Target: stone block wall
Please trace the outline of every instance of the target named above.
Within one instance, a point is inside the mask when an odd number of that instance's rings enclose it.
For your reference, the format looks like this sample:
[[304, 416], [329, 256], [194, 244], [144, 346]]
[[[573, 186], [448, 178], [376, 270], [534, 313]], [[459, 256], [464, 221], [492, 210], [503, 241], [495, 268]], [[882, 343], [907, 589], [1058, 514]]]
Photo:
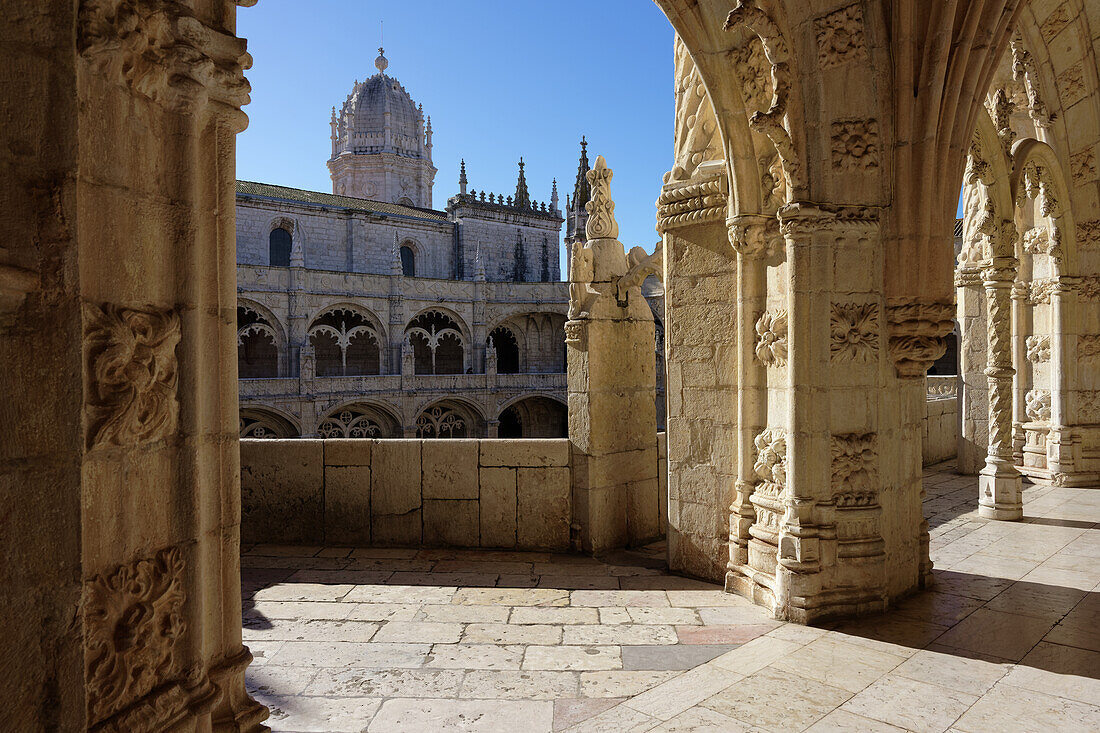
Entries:
[[959, 428], [958, 401], [955, 397], [946, 399], [926, 400], [922, 425], [922, 457], [924, 466], [936, 464], [957, 456]]

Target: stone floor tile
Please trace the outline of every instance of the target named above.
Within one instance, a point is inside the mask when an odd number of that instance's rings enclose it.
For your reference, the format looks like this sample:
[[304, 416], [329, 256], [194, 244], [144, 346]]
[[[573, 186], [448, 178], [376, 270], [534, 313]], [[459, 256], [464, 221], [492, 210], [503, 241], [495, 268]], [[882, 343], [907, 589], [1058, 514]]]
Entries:
[[919, 651], [891, 672], [896, 675], [923, 682], [934, 684], [969, 694], [980, 695], [986, 692], [1010, 670], [1010, 664], [1002, 662], [993, 662], [962, 656], [968, 652], [960, 650], [955, 653], [928, 649]]
[[765, 635], [749, 642], [716, 658], [714, 664], [744, 675], [750, 675], [764, 668], [800, 648], [803, 644]]
[[343, 598], [346, 602], [369, 603], [422, 604], [443, 604], [451, 602], [456, 593], [455, 587], [416, 586], [388, 585], [366, 585], [356, 587]]
[[511, 610], [511, 614], [507, 621], [512, 624], [596, 624], [600, 622], [598, 609], [592, 608], [568, 607], [518, 607]]
[[1012, 580], [1019, 580], [1039, 566], [1039, 560], [1032, 560], [1014, 557], [1006, 557], [979, 552], [972, 555], [965, 560], [954, 564], [953, 569], [959, 572], [976, 575], [990, 576]]
[[337, 604], [351, 611], [347, 615], [348, 620], [375, 621], [413, 621], [422, 607], [415, 604], [369, 603], [345, 603]]
[[1100, 568], [1084, 572], [1041, 565], [1022, 577], [1022, 583], [1037, 584], [1048, 586], [1070, 588], [1086, 591], [1091, 591], [1100, 580]]
[[650, 730], [661, 721], [622, 705], [619, 705], [573, 726], [563, 729], [568, 733], [633, 733]]
[[656, 728], [650, 729], [655, 733], [694, 733], [698, 732], [719, 733], [759, 733], [761, 730], [704, 707], [693, 707], [666, 721]]
[[[307, 602], [262, 601], [251, 604], [245, 604], [244, 618], [248, 619], [260, 617], [271, 620], [280, 619], [294, 620], [299, 619], [321, 619], [340, 620], [348, 618], [355, 608], [353, 604], [338, 602]], [[375, 619], [356, 619], [360, 620], [377, 620]]]
[[478, 731], [482, 733], [515, 733], [517, 722], [522, 721], [523, 730], [532, 733], [551, 733], [553, 724], [553, 703], [544, 701], [458, 700], [408, 699], [398, 698], [384, 701], [367, 730], [371, 733], [443, 733], [453, 731]]
[[888, 675], [857, 694], [843, 706], [844, 710], [920, 733], [938, 733], [948, 728], [977, 700], [978, 696], [897, 675]]
[[852, 692], [860, 691], [905, 661], [903, 657], [850, 644], [835, 637], [825, 637], [810, 643], [772, 663], [773, 668], [784, 670]]
[[507, 623], [511, 608], [500, 606], [474, 605], [465, 605], [453, 604], [424, 605], [420, 607], [413, 620], [418, 621], [448, 623]]
[[562, 625], [516, 625], [504, 623], [484, 624], [475, 623], [468, 626], [462, 638], [463, 643], [468, 644], [484, 643], [489, 644], [526, 644], [549, 645], [560, 644], [562, 639]]
[[401, 697], [457, 697], [461, 688], [464, 673], [458, 670], [436, 669], [365, 669], [353, 668], [324, 668], [317, 671], [305, 693], [316, 696], [339, 697], [367, 697], [378, 698]]
[[353, 559], [367, 558], [376, 559], [411, 559], [416, 557], [418, 553], [418, 549], [392, 548], [383, 548], [367, 547], [365, 548], [357, 548], [353, 550], [350, 556]]
[[325, 548], [321, 546], [266, 544], [259, 544], [251, 547], [246, 554], [250, 556], [298, 557], [303, 558], [312, 557]]
[[539, 577], [532, 575], [521, 575], [503, 574], [498, 577], [497, 587], [502, 588], [533, 588], [537, 586], [539, 581]]
[[406, 572], [428, 572], [434, 567], [434, 562], [412, 558], [408, 559], [390, 558], [357, 558], [353, 556], [347, 563], [344, 569], [350, 570], [373, 571]]
[[934, 570], [933, 590], [939, 592], [966, 596], [984, 601], [990, 600], [1012, 585], [1013, 581], [1003, 578], [965, 573], [955, 570], [946, 571], [942, 570]]
[[1084, 590], [1036, 584], [1025, 580], [1015, 583], [997, 596], [984, 604], [986, 608], [998, 611], [1057, 620], [1069, 613], [1087, 594]]
[[462, 636], [464, 625], [459, 623], [415, 622], [391, 621], [384, 624], [378, 631], [374, 639], [379, 642], [388, 642], [434, 644], [442, 644], [457, 643]]
[[534, 563], [532, 570], [533, 575], [567, 576], [610, 576], [610, 567], [601, 562], [590, 563], [577, 563], [567, 564], [559, 562], [549, 562], [547, 563]]
[[1008, 685], [1001, 682], [963, 714], [953, 727], [967, 733], [985, 733], [989, 731], [1001, 731], [1022, 730], [1021, 721], [1027, 721], [1026, 729], [1034, 731], [1056, 731], [1060, 733], [1094, 733], [1100, 729], [1100, 708], [1080, 702]]
[[604, 575], [543, 575], [539, 577], [538, 587], [574, 590], [586, 589], [601, 590], [618, 590], [620, 586], [620, 578]]
[[640, 624], [696, 625], [701, 623], [697, 611], [691, 608], [657, 607], [632, 607], [624, 609], [631, 623]]
[[607, 671], [589, 671], [580, 673], [580, 694], [584, 697], [609, 698], [622, 698], [631, 697], [680, 675], [681, 671], [667, 670], [658, 671], [616, 670]]
[[353, 585], [364, 585], [382, 583], [394, 573], [387, 570], [352, 570], [344, 568], [336, 570], [318, 569], [307, 569], [294, 572], [285, 582], [290, 584], [305, 583], [330, 585], [335, 586], [348, 584]]
[[271, 601], [339, 601], [346, 597], [356, 587], [351, 584], [343, 584], [329, 585], [317, 583], [288, 583], [284, 582], [258, 591], [254, 594], [254, 598], [257, 603]]
[[456, 604], [479, 605], [523, 606], [569, 606], [569, 591], [556, 589], [538, 588], [523, 589], [499, 588], [460, 588], [453, 596], [452, 602]]
[[427, 572], [394, 572], [385, 583], [402, 586], [448, 586], [468, 588], [486, 587], [488, 588], [495, 587], [499, 578], [499, 574], [490, 574], [455, 572], [442, 573], [433, 571]]
[[618, 576], [624, 578], [649, 577], [658, 576], [662, 578], [678, 578], [681, 576], [669, 576], [660, 568], [656, 567], [652, 568], [648, 567], [632, 566], [610, 565], [607, 567], [609, 575]]
[[830, 633], [825, 629], [813, 627], [802, 626], [798, 624], [789, 623], [785, 623], [768, 632], [766, 636], [787, 641], [793, 642], [797, 644], [806, 644]]
[[667, 720], [700, 703], [739, 681], [742, 676], [727, 669], [711, 665], [704, 664], [660, 685], [627, 700], [624, 705], [661, 720]]
[[602, 607], [598, 608], [600, 624], [625, 624], [632, 623], [632, 619], [629, 613], [629, 610], [623, 607]]
[[1100, 652], [1042, 642], [1037, 646], [1003, 678], [1004, 684], [1068, 698], [1100, 707]]
[[842, 708], [838, 708], [805, 730], [808, 733], [906, 733], [906, 729], [897, 727], [884, 722], [857, 715]]
[[569, 671], [476, 670], [466, 672], [462, 685], [460, 697], [464, 699], [512, 699], [555, 700], [561, 698], [576, 698], [579, 693], [578, 673]]
[[319, 670], [312, 667], [296, 667], [269, 665], [258, 665], [252, 664], [246, 669], [245, 678], [246, 687], [250, 693], [268, 696], [283, 696], [298, 695], [303, 693]]
[[279, 640], [274, 642], [248, 642], [245, 644], [253, 656], [253, 660], [250, 665], [249, 669], [267, 664], [279, 649], [280, 649], [287, 643]]
[[315, 554], [315, 557], [338, 558], [348, 558], [355, 548], [349, 547], [325, 547]]
[[1013, 660], [1020, 660], [1052, 629], [1056, 619], [1047, 619], [1002, 612], [984, 608], [978, 610], [936, 639], [937, 643]]
[[648, 590], [575, 590], [570, 595], [570, 605], [582, 607], [666, 607], [670, 605], [667, 595], [664, 591]]
[[660, 645], [677, 643], [677, 636], [672, 626], [663, 625], [639, 625], [635, 624], [613, 625], [573, 625], [565, 627], [562, 643], [568, 645]]
[[774, 629], [775, 625], [738, 624], [740, 625], [676, 626], [677, 637], [680, 644], [744, 644]]
[[726, 593], [718, 586], [712, 586], [711, 590], [671, 590], [666, 592], [671, 606], [682, 607], [734, 607], [755, 608], [761, 610], [742, 597], [734, 594]]
[[499, 575], [503, 574], [518, 575], [537, 575], [542, 573], [532, 572], [532, 568], [535, 564], [531, 562], [494, 560], [488, 555], [484, 560], [471, 559], [457, 560], [442, 560], [436, 563], [432, 569], [432, 573], [442, 573], [457, 572], [490, 575]]
[[1100, 629], [1097, 625], [1077, 623], [1070, 620], [1071, 614], [1067, 619], [1053, 627], [1043, 640], [1051, 643], [1100, 652]]
[[747, 724], [770, 730], [801, 730], [818, 721], [849, 699], [851, 693], [835, 687], [783, 671], [768, 667], [739, 681], [702, 703], [703, 706]]
[[954, 625], [974, 611], [982, 606], [982, 601], [971, 597], [933, 591], [918, 594], [899, 603], [893, 610], [893, 615], [917, 619], [947, 626]]
[[255, 641], [289, 641], [293, 640], [365, 642], [370, 641], [379, 628], [379, 624], [360, 621], [330, 620], [277, 620], [271, 621], [252, 618], [245, 623], [241, 633], [246, 644]]
[[474, 670], [478, 669], [497, 670], [516, 670], [521, 668], [525, 647], [482, 644], [441, 644], [433, 647], [425, 662], [425, 667], [436, 668]]
[[729, 645], [689, 645], [675, 644], [654, 646], [640, 645], [622, 647], [623, 668], [629, 670], [686, 670], [691, 669], [722, 655], [736, 647]]
[[661, 575], [657, 576], [620, 577], [620, 586], [624, 589], [684, 591], [700, 590], [707, 591], [715, 589], [715, 584], [690, 578], [672, 575]]
[[565, 698], [554, 701], [554, 719], [553, 730], [557, 732], [589, 719], [617, 705], [622, 702], [622, 698], [580, 698], [576, 699]]
[[773, 620], [765, 609], [755, 606], [729, 605], [727, 606], [699, 607], [695, 609], [704, 625], [769, 625], [773, 628], [779, 626], [781, 622]]
[[371, 722], [382, 701], [374, 698], [336, 698], [296, 696], [290, 697], [275, 696], [267, 697], [261, 695], [257, 699], [269, 708], [270, 716], [265, 723], [277, 731], [295, 731], [303, 733], [359, 733]]
[[427, 644], [362, 643], [338, 642], [288, 641], [272, 656], [268, 663], [284, 666], [332, 667], [349, 666], [368, 668], [398, 668], [419, 667], [424, 661], [431, 647]]
[[527, 646], [522, 665], [523, 670], [573, 670], [578, 671], [619, 669], [623, 668], [622, 652], [618, 646]]
[[917, 619], [890, 615], [865, 617], [835, 624], [832, 630], [845, 635], [847, 642], [853, 644], [906, 657], [911, 656], [918, 650], [937, 640], [949, 627]]

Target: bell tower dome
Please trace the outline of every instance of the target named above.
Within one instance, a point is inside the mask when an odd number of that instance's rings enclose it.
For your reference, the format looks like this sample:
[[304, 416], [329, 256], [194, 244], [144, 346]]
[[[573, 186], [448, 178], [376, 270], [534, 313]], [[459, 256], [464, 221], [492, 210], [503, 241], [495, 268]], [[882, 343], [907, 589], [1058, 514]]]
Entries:
[[425, 119], [422, 106], [418, 106], [400, 83], [386, 73], [390, 63], [381, 47], [375, 62], [377, 73], [365, 81], [356, 83], [339, 111], [332, 110], [332, 156], [328, 162], [334, 194], [427, 208], [432, 208], [432, 189], [437, 171], [432, 162], [432, 132], [430, 116]]

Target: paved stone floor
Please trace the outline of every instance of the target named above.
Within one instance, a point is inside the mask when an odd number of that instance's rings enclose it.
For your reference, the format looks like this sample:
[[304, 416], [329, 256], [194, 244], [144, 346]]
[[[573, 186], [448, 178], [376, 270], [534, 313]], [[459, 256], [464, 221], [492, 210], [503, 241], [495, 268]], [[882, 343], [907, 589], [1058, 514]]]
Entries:
[[1024, 522], [991, 522], [976, 517], [976, 478], [958, 476], [945, 464], [926, 472], [927, 501], [937, 582], [934, 591], [913, 597], [885, 616], [809, 628], [774, 622], [760, 609], [711, 585], [666, 574], [661, 569], [662, 546], [597, 559], [541, 553], [253, 546], [243, 552], [244, 635], [256, 658], [248, 673], [248, 688], [273, 711], [268, 724], [278, 731], [610, 731], [1100, 731], [1100, 490], [1027, 487]]

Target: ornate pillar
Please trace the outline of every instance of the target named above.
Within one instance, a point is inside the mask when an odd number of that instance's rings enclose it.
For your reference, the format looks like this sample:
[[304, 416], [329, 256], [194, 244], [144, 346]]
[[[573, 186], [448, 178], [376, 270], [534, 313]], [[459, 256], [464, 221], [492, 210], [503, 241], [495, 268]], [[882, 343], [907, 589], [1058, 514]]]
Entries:
[[788, 315], [785, 309], [767, 310], [767, 274], [766, 257], [782, 247], [776, 218], [757, 215], [742, 215], [729, 221], [729, 239], [737, 255], [737, 277], [738, 285], [736, 318], [737, 356], [736, 368], [739, 379], [737, 394], [737, 471], [734, 500], [730, 508], [729, 554], [726, 581], [727, 589], [758, 600], [762, 589], [771, 588], [770, 574], [756, 570], [750, 560], [751, 530], [757, 514], [751, 500], [757, 481], [755, 440], [765, 429], [767, 418], [767, 367], [783, 369], [788, 363]]
[[988, 391], [985, 373], [987, 346], [986, 330], [987, 315], [979, 261], [961, 263], [954, 274], [957, 297], [957, 319], [960, 331], [959, 350], [959, 381], [958, 408], [960, 415], [960, 427], [957, 460], [958, 472], [967, 475], [977, 475], [984, 465], [988, 442]]
[[1005, 221], [994, 239], [993, 256], [988, 266], [982, 270], [988, 313], [988, 350], [986, 374], [989, 398], [989, 440], [986, 464], [979, 476], [979, 515], [990, 519], [1015, 520], [1023, 517], [1022, 479], [1013, 462], [1013, 406], [1015, 369], [1012, 360], [1012, 291], [1019, 263], [1013, 254], [1016, 231], [1013, 223]]
[[601, 156], [586, 176], [593, 193], [588, 205], [587, 242], [573, 244], [569, 316], [566, 326], [569, 435], [572, 449], [573, 502], [583, 550], [593, 552], [645, 542], [660, 536], [658, 501], [654, 342], [655, 332], [652, 312], [641, 293], [640, 283], [659, 266], [661, 251], [649, 256], [639, 246], [628, 257], [619, 241], [610, 189], [612, 173]]

